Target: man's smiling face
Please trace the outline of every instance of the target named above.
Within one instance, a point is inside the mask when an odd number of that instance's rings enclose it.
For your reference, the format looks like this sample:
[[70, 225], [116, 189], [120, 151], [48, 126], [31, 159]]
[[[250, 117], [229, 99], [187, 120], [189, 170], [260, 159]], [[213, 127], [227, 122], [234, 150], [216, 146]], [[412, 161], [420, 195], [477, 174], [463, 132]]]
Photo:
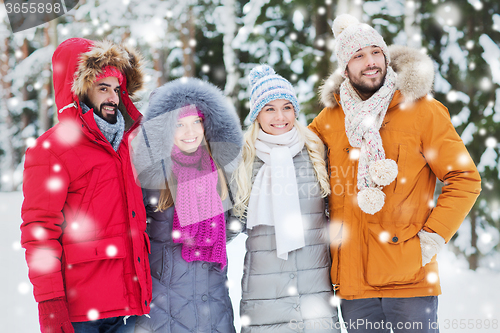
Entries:
[[84, 99], [84, 103], [89, 107], [94, 109], [94, 113], [109, 123], [114, 124], [117, 120], [117, 116], [119, 100], [120, 88], [119, 82], [117, 78], [112, 76], [109, 76], [94, 83], [87, 93], [87, 95]]
[[365, 100], [371, 97], [384, 83], [387, 70], [386, 60], [381, 48], [377, 46], [369, 46], [357, 51], [352, 57], [348, 63], [346, 69], [346, 75], [349, 79], [351, 84], [356, 90], [362, 99]]

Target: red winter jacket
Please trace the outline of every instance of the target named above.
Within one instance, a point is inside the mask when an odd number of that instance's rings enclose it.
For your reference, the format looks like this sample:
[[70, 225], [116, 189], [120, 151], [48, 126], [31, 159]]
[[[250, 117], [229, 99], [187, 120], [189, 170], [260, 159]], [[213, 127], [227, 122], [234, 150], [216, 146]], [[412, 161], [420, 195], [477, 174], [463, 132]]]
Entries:
[[[141, 116], [129, 98], [143, 83], [139, 56], [127, 48], [106, 42], [95, 42], [78, 38], [65, 40], [56, 50], [52, 58], [54, 85], [59, 123], [38, 138], [34, 147], [29, 148], [26, 153], [23, 190], [25, 195], [22, 210], [21, 242], [26, 251], [26, 258], [29, 268], [29, 277], [34, 287], [35, 300], [39, 302], [63, 296], [67, 298], [71, 321], [82, 321], [128, 315], [141, 315], [149, 312], [151, 297], [151, 281], [148, 258], [149, 242], [146, 232], [146, 217], [140, 187], [135, 183], [129, 153], [129, 137], [132, 130], [137, 127]], [[127, 124], [133, 123], [125, 132], [122, 142], [116, 152], [101, 133], [95, 122], [92, 110], [83, 115], [78, 97], [92, 85], [99, 69], [106, 65], [115, 66], [125, 73], [125, 79], [121, 87], [121, 108]]]

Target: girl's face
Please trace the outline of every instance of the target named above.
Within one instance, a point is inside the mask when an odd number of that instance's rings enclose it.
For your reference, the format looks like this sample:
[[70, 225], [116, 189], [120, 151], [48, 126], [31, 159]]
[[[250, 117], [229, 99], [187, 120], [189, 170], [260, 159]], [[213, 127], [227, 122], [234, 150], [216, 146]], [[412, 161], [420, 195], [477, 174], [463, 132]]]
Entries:
[[260, 112], [256, 118], [264, 132], [271, 135], [278, 135], [283, 134], [289, 131], [293, 128], [295, 120], [295, 113], [293, 105], [290, 101], [283, 99], [279, 99], [271, 102], [265, 105]]
[[195, 115], [191, 115], [178, 119], [174, 136], [174, 143], [182, 152], [189, 153], [195, 152], [200, 145], [204, 137], [204, 129], [203, 125], [202, 120], [199, 116]]

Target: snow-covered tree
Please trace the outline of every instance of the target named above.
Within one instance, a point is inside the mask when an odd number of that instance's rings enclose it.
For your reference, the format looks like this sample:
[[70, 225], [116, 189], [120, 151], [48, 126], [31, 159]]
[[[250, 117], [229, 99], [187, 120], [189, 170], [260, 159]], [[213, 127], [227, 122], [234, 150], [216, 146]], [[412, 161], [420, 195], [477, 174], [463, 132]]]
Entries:
[[454, 2], [435, 1], [422, 3], [422, 15], [421, 26], [423, 37], [422, 43], [436, 62], [437, 72], [435, 87], [435, 96], [449, 108], [453, 123], [477, 165], [482, 177], [482, 193], [470, 213], [454, 242], [460, 251], [467, 257], [471, 269], [476, 269], [484, 260], [484, 264], [493, 268], [500, 264], [498, 257], [500, 198], [499, 185], [500, 165], [498, 157], [500, 134], [500, 14], [500, 3], [496, 1], [487, 1], [473, 0]]
[[243, 121], [248, 113], [248, 73], [256, 64], [267, 63], [294, 85], [302, 108], [301, 121], [308, 122], [320, 111], [316, 89], [336, 66], [331, 25], [336, 15], [347, 12], [372, 25], [381, 32], [388, 44], [402, 44], [419, 48], [430, 55], [436, 65], [435, 97], [448, 107], [454, 124], [477, 164], [483, 179], [483, 192], [453, 243], [468, 257], [472, 269], [482, 264], [500, 266], [500, 255], [498, 250], [500, 221], [500, 195], [498, 191], [500, 170], [499, 150], [500, 94], [500, 2], [493, 0], [471, 0], [455, 1], [433, 0], [281, 0], [113, 0], [80, 0], [76, 7], [56, 21], [15, 34], [11, 34], [5, 11], [0, 8], [0, 190], [20, 189], [23, 151], [30, 143], [57, 120], [53, 102], [50, 61], [55, 47], [69, 37], [82, 37], [93, 39], [106, 39], [136, 47], [146, 58], [147, 87], [138, 106], [143, 109], [150, 91], [167, 81], [183, 76], [196, 76], [218, 85], [233, 102]]

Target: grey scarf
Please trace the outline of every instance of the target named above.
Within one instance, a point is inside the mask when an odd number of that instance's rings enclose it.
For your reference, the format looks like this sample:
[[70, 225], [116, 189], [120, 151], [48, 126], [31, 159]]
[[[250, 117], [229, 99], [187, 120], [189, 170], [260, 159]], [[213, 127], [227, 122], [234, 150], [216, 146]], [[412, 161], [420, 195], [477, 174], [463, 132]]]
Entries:
[[[115, 124], [111, 124], [94, 113], [93, 114], [96, 123], [101, 132], [108, 141], [112, 146], [115, 151], [117, 151], [123, 137], [125, 126], [125, 122], [123, 116], [118, 109], [117, 117], [117, 121]], [[81, 104], [83, 115], [91, 109], [87, 105], [82, 102]]]

